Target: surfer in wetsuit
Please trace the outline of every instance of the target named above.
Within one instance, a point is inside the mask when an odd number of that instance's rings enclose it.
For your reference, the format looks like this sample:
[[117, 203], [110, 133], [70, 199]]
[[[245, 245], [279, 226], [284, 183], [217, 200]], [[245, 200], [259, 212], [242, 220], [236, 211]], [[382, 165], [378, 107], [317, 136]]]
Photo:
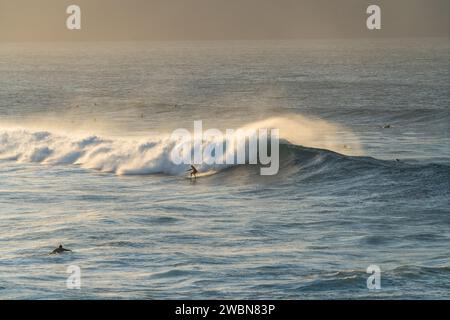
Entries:
[[72, 252], [72, 250], [66, 249], [62, 247], [64, 246], [60, 245], [59, 246], [59, 247], [54, 250], [53, 250], [51, 254], [60, 254], [66, 252]]
[[197, 175], [198, 171], [193, 165], [191, 165], [191, 169], [187, 171], [192, 173], [190, 173], [191, 179], [192, 177], [196, 178], [196, 173]]

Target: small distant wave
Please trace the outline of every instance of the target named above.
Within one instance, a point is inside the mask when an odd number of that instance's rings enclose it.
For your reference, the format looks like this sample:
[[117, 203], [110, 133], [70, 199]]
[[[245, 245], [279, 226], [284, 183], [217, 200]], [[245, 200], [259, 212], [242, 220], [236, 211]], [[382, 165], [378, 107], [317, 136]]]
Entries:
[[[417, 286], [417, 282], [421, 282], [421, 285], [427, 286], [432, 290], [448, 289], [447, 283], [450, 276], [450, 266], [417, 266], [407, 265], [396, 267], [392, 269], [383, 270], [381, 279], [382, 290], [376, 294], [384, 293], [388, 295], [392, 298], [406, 298], [417, 293], [413, 291]], [[308, 278], [295, 289], [296, 292], [313, 293], [321, 292], [326, 293], [332, 292], [332, 296], [336, 294], [346, 296], [349, 292], [353, 292], [361, 290], [360, 298], [366, 298], [367, 291], [366, 284], [368, 275], [364, 269], [359, 270], [343, 270], [335, 272], [319, 271], [317, 275], [313, 276], [309, 280]], [[367, 295], [367, 298], [375, 298], [372, 291], [371, 295]]]
[[413, 278], [417, 277], [430, 276], [434, 275], [439, 274], [446, 277], [450, 277], [450, 265], [444, 266], [402, 266], [395, 268], [392, 272], [393, 275], [396, 276], [408, 278]]

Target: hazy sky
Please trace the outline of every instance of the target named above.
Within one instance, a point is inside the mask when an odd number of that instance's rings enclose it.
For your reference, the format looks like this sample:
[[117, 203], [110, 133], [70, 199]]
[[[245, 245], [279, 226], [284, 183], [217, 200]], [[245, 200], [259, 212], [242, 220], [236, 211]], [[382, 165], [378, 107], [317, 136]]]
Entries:
[[[450, 7], [450, 0], [0, 0], [0, 40], [17, 41], [30, 40], [175, 40], [226, 39], [265, 39], [319, 37], [403, 36], [448, 36], [450, 27], [449, 21]], [[379, 4], [382, 9], [382, 31], [369, 32], [366, 28], [366, 8], [371, 4]], [[66, 7], [72, 4], [78, 4], [82, 10], [82, 31], [67, 31], [65, 24], [67, 18]]]

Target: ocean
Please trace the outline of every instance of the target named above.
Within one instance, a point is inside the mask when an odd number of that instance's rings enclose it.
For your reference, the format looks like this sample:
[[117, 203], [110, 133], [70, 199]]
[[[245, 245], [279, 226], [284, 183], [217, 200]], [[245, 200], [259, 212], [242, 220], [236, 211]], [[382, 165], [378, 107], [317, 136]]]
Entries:
[[[364, 39], [260, 41], [0, 43], [0, 299], [450, 299], [450, 44], [448, 38], [412, 38], [408, 39]], [[202, 120], [205, 128], [227, 129], [272, 127], [280, 129], [280, 170], [276, 176], [262, 176], [256, 165], [198, 166], [201, 172], [214, 169], [213, 174], [194, 180], [186, 179], [186, 168], [170, 162], [171, 145], [167, 138], [177, 127], [193, 130], [194, 121]], [[67, 288], [68, 266], [79, 266], [81, 273], [81, 289]], [[369, 290], [367, 268], [373, 264], [380, 268], [381, 289]], [[60, 243], [74, 252], [61, 255], [48, 255]]]

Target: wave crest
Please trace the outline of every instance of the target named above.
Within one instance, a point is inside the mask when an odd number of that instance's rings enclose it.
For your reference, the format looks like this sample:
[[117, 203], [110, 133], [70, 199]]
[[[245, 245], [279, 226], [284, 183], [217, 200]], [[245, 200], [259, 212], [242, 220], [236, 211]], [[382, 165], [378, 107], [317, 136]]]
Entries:
[[[0, 131], [0, 159], [15, 160], [21, 162], [28, 162], [55, 165], [70, 164], [79, 165], [85, 168], [114, 173], [120, 175], [136, 175], [161, 174], [178, 175], [185, 173], [187, 165], [175, 165], [171, 160], [171, 153], [176, 143], [170, 139], [170, 134], [146, 137], [140, 139], [118, 138], [105, 138], [95, 135], [80, 136], [76, 134], [59, 133], [51, 130], [37, 131], [31, 131], [25, 128], [15, 127], [10, 127]], [[349, 153], [361, 153], [361, 149], [357, 138], [349, 131], [340, 126], [334, 125], [322, 120], [308, 118], [297, 115], [286, 118], [273, 118], [258, 122], [250, 123], [239, 129], [246, 130], [263, 128], [270, 129], [275, 128], [280, 130], [280, 137], [285, 141], [284, 145], [292, 144], [320, 148]], [[229, 165], [204, 165], [199, 166], [201, 171], [220, 171], [229, 167]], [[342, 143], [339, 137], [345, 135], [350, 136], [349, 143]], [[204, 142], [206, 148], [211, 142]]]

